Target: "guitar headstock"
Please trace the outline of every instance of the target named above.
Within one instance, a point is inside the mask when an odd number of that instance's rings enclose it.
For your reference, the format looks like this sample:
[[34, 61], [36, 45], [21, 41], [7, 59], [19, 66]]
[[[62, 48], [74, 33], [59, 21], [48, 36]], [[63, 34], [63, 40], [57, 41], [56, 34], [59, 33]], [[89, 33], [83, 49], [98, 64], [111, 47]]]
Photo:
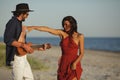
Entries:
[[43, 46], [47, 45], [46, 49], [47, 47], [47, 49], [51, 48], [51, 44], [49, 43], [48, 43]]
[[45, 44], [44, 44], [40, 45], [42, 44], [38, 45], [35, 44], [31, 46], [34, 50], [42, 50], [51, 48], [51, 44], [47, 43]]

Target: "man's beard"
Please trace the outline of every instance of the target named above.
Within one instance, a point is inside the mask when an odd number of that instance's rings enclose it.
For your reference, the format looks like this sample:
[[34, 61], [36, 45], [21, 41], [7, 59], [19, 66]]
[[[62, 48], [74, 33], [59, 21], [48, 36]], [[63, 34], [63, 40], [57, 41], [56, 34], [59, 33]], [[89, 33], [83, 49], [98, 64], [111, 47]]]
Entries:
[[25, 20], [24, 16], [23, 18], [22, 16], [22, 22], [26, 21]]
[[21, 21], [24, 22], [26, 20], [24, 19]]

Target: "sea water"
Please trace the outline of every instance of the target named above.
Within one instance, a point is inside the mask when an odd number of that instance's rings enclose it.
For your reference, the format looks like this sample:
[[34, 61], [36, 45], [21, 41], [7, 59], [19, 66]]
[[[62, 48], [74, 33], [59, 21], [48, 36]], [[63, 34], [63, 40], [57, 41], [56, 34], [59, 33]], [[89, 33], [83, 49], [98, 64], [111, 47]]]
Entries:
[[[98, 38], [85, 37], [85, 44], [84, 42], [85, 46], [85, 50], [86, 49], [101, 50], [110, 51], [120, 52], [120, 38], [102, 38], [98, 37]], [[31, 42], [35, 44], [37, 44], [50, 43], [50, 44], [55, 46], [59, 46], [60, 40], [60, 38], [58, 37], [29, 37], [25, 40], [28, 42]], [[0, 41], [1, 42], [3, 42], [3, 38], [1, 36]]]

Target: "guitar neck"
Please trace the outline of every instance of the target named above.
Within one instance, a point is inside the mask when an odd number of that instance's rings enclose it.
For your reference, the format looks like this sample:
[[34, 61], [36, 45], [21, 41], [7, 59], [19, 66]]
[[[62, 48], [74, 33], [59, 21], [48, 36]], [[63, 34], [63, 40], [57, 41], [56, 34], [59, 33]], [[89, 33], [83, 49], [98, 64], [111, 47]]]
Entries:
[[32, 45], [31, 47], [36, 50], [36, 49], [43, 48], [45, 46], [43, 45]]
[[[38, 50], [40, 48], [44, 48], [44, 45], [35, 45], [37, 44], [31, 46], [34, 50]], [[47, 49], [51, 48], [49, 47], [51, 46], [47, 46]]]

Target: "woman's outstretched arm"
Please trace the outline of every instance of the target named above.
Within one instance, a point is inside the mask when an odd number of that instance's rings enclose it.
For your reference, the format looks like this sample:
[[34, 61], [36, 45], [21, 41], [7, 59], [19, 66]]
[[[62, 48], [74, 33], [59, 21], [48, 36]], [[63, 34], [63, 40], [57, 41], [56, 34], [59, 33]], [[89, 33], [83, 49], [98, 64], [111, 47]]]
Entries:
[[63, 35], [63, 31], [59, 29], [55, 29], [45, 26], [27, 26], [28, 31], [35, 30], [41, 31], [48, 32], [54, 35], [62, 36]]

